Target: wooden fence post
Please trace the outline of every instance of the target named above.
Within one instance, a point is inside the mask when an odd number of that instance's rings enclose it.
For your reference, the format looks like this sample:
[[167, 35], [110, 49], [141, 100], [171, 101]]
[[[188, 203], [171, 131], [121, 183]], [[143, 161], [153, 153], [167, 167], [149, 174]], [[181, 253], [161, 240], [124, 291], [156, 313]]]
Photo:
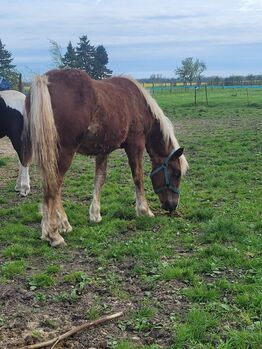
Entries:
[[247, 101], [247, 106], [250, 106], [249, 97], [248, 87], [247, 89], [246, 87]]
[[208, 96], [207, 89], [207, 85], [205, 85], [205, 89], [206, 103], [207, 107], [208, 105]]

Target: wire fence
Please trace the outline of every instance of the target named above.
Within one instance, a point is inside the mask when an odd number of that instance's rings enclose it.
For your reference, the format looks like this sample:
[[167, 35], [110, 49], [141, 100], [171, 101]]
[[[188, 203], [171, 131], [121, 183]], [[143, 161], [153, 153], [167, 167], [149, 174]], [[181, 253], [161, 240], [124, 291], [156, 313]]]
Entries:
[[177, 86], [170, 84], [144, 84], [144, 87], [150, 91], [152, 95], [173, 95], [177, 105], [191, 105], [196, 106], [200, 105], [213, 106], [221, 106], [223, 105], [235, 107], [245, 106], [262, 108], [262, 86], [252, 85], [254, 86], [244, 86], [240, 85], [232, 86], [210, 86], [206, 85], [194, 86]]

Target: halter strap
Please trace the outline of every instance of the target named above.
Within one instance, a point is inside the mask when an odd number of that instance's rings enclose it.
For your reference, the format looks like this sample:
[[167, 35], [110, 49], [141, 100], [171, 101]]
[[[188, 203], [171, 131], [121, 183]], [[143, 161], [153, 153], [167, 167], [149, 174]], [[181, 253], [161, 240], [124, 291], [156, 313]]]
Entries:
[[173, 156], [176, 153], [177, 149], [173, 149], [170, 154], [166, 157], [162, 165], [161, 165], [151, 172], [150, 176], [151, 178], [156, 174], [161, 171], [164, 171], [165, 186], [155, 189], [154, 190], [156, 194], [158, 194], [164, 190], [166, 189], [171, 191], [179, 195], [180, 193], [179, 189], [173, 185], [171, 184], [168, 169], [168, 165], [170, 160]]

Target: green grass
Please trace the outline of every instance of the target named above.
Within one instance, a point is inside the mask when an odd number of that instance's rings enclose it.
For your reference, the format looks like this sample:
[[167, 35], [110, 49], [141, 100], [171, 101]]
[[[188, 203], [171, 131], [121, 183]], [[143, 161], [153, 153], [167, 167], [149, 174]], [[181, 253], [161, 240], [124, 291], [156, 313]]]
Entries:
[[0, 167], [2, 167], [7, 166], [8, 162], [8, 158], [1, 158], [0, 161]]
[[64, 277], [64, 281], [72, 285], [79, 285], [82, 287], [86, 284], [90, 283], [91, 281], [91, 280], [85, 273], [80, 271], [75, 271], [77, 272], [72, 272]]
[[214, 328], [214, 333], [216, 332], [215, 327], [217, 326], [218, 322], [214, 314], [211, 314], [206, 311], [199, 308], [192, 308], [188, 314], [184, 323], [178, 325], [175, 331], [173, 348], [180, 348], [191, 347], [195, 346], [200, 343], [207, 344], [211, 342], [211, 337], [210, 330]]
[[30, 278], [28, 282], [29, 285], [31, 290], [34, 290], [40, 288], [49, 287], [54, 285], [55, 283], [55, 281], [53, 277], [47, 274], [43, 273], [39, 273], [32, 276]]
[[[178, 210], [179, 216], [170, 216], [161, 210], [159, 201], [152, 189], [149, 177], [145, 178], [146, 195], [156, 218], [135, 216], [133, 184], [126, 157], [119, 150], [110, 156], [108, 176], [102, 193], [101, 208], [103, 220], [98, 224], [89, 223], [87, 216], [93, 185], [94, 160], [76, 156], [64, 182], [63, 195], [64, 205], [74, 230], [65, 237], [68, 245], [65, 249], [52, 249], [47, 243], [40, 240], [40, 215], [37, 207], [41, 199], [41, 191], [36, 170], [32, 171], [33, 192], [27, 199], [19, 199], [13, 192], [14, 178], [4, 182], [1, 189], [0, 206], [1, 225], [0, 230], [0, 283], [20, 286], [34, 293], [34, 302], [28, 306], [28, 317], [31, 317], [31, 308], [37, 305], [43, 314], [50, 316], [50, 311], [55, 305], [59, 317], [68, 308], [67, 315], [74, 324], [74, 316], [81, 320], [92, 320], [120, 309], [125, 310], [125, 318], [111, 326], [107, 342], [108, 346], [115, 349], [204, 348], [235, 349], [260, 348], [262, 340], [261, 317], [262, 302], [261, 209], [262, 185], [261, 173], [262, 163], [262, 90], [249, 91], [249, 107], [247, 102], [245, 90], [209, 90], [209, 106], [205, 106], [205, 96], [202, 90], [198, 91], [198, 105], [194, 106], [193, 91], [160, 94], [155, 95], [161, 106], [177, 125], [177, 136], [188, 158], [190, 169], [181, 186], [181, 202]], [[13, 161], [2, 161], [1, 171], [7, 173], [15, 166]], [[15, 319], [4, 311], [0, 318], [6, 323]], [[146, 155], [144, 171], [147, 176], [151, 171], [149, 159]]]
[[1, 266], [0, 273], [0, 275], [5, 278], [11, 279], [15, 277], [25, 273], [25, 270], [26, 266], [24, 261], [16, 260], [18, 261], [6, 262]]

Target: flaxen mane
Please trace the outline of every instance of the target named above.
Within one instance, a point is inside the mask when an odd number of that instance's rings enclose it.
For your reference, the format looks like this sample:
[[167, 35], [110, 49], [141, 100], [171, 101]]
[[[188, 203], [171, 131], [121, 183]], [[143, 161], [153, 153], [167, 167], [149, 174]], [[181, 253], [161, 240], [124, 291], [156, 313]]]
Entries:
[[[165, 115], [163, 111], [158, 105], [147, 90], [141, 86], [141, 84], [131, 77], [129, 76], [124, 77], [129, 80], [134, 84], [135, 84], [144, 97], [148, 106], [149, 107], [152, 114], [159, 121], [161, 132], [162, 132], [165, 143], [171, 142], [175, 150], [179, 148], [179, 144], [175, 136], [174, 132], [174, 128], [173, 124], [169, 118]], [[182, 175], [185, 175], [186, 172], [188, 168], [189, 168], [188, 163], [184, 155], [183, 154], [180, 158], [180, 163]]]

